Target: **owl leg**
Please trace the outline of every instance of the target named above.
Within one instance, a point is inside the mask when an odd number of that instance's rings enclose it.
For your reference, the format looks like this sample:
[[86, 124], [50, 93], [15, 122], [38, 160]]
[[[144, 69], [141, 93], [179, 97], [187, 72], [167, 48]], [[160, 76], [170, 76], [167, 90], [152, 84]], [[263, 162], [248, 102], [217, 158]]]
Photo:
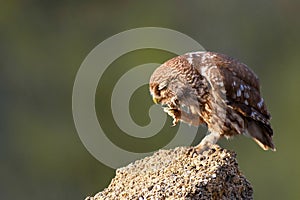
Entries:
[[200, 154], [209, 149], [212, 145], [216, 144], [219, 139], [220, 139], [221, 135], [217, 132], [209, 132], [202, 140], [198, 145], [194, 147], [194, 151], [198, 154]]

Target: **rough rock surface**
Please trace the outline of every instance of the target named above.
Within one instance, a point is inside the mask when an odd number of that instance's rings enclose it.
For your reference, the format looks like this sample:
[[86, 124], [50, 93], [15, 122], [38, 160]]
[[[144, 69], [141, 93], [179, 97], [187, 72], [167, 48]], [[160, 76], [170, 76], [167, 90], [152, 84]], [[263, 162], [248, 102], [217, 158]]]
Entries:
[[115, 199], [135, 199], [139, 200], [148, 199], [253, 199], [253, 190], [251, 185], [247, 179], [239, 171], [235, 153], [219, 147], [217, 145], [200, 155], [195, 154], [191, 154], [192, 147], [180, 147], [170, 150], [160, 150], [153, 155], [137, 161], [117, 170], [116, 175], [109, 186], [101, 192], [92, 197], [87, 197], [86, 200]]

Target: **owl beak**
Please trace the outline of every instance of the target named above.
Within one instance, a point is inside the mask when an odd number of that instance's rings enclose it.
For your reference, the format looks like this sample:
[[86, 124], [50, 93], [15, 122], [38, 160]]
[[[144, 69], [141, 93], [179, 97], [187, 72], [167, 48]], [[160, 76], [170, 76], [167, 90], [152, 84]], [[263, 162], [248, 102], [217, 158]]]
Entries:
[[160, 99], [158, 99], [154, 97], [152, 99], [155, 104], [156, 104], [160, 103]]

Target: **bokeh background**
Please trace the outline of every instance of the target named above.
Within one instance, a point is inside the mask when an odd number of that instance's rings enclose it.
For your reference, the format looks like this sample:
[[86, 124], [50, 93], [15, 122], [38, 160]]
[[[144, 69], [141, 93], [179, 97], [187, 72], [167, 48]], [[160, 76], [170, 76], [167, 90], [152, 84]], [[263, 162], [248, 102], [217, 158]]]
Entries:
[[[260, 77], [263, 95], [273, 117], [272, 122], [275, 133], [274, 139], [278, 152], [263, 152], [250, 138], [238, 137], [230, 141], [222, 140], [221, 145], [237, 152], [240, 168], [254, 186], [255, 199], [300, 199], [300, 181], [299, 130], [300, 97], [299, 90], [300, 82], [299, 49], [300, 21], [300, 2], [286, 0], [264, 1], [174, 1], [54, 1], [12, 0], [2, 2], [0, 8], [0, 106], [1, 110], [0, 123], [1, 138], [0, 143], [0, 199], [82, 199], [103, 189], [108, 185], [115, 172], [98, 161], [90, 155], [81, 142], [75, 128], [72, 116], [72, 88], [76, 73], [85, 57], [94, 47], [107, 38], [122, 31], [137, 27], [154, 26], [169, 28], [185, 33], [196, 40], [207, 49], [227, 54], [239, 59], [250, 66]], [[175, 55], [165, 52], [148, 49], [128, 53], [114, 62], [99, 85], [96, 96], [96, 105], [99, 121], [112, 131], [106, 134], [116, 144], [131, 151], [142, 152], [159, 148], [169, 141], [174, 133], [169, 126], [154, 139], [137, 142], [131, 138], [126, 138], [120, 133], [110, 115], [109, 104], [112, 86], [123, 73], [139, 64], [151, 62], [163, 62]], [[142, 125], [149, 123], [148, 108], [152, 103], [146, 86], [142, 86], [133, 96], [129, 108], [136, 123]], [[199, 133], [198, 142], [206, 131], [202, 129]]]

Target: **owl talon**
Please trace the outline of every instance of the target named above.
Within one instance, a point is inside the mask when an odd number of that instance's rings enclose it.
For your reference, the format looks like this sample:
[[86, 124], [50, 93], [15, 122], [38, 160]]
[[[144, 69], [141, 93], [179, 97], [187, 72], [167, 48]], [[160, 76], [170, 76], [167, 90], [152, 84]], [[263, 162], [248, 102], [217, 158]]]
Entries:
[[205, 151], [208, 149], [202, 146], [196, 146], [192, 148], [188, 151], [189, 155], [195, 155], [193, 154], [200, 155]]
[[189, 149], [187, 153], [188, 155], [192, 157], [200, 155], [204, 152], [202, 149], [195, 147], [193, 147]]
[[210, 146], [206, 146], [198, 145], [199, 146], [192, 147], [192, 148], [188, 150], [188, 155], [192, 156], [192, 158], [195, 154], [196, 156], [198, 155], [202, 155], [203, 153], [204, 152], [210, 149]]

